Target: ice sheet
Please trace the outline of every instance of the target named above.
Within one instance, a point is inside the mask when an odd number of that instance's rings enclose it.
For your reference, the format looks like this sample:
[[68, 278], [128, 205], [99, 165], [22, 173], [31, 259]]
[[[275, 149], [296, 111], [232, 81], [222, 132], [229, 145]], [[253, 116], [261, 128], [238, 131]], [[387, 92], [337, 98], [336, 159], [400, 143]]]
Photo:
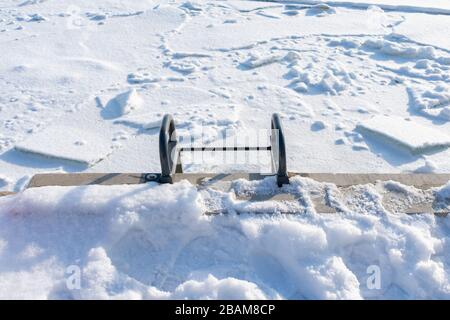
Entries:
[[424, 126], [414, 122], [397, 117], [375, 116], [369, 120], [362, 122], [358, 125], [358, 128], [372, 135], [387, 139], [387, 141], [408, 148], [411, 152], [416, 154], [434, 149], [449, 147], [450, 145], [450, 136], [447, 135], [431, 127]]
[[108, 154], [112, 152], [110, 141], [95, 133], [87, 130], [82, 130], [75, 127], [63, 126], [55, 125], [33, 135], [27, 139], [15, 145], [15, 149], [21, 151], [41, 155], [47, 157], [73, 161], [84, 163], [88, 165], [92, 165], [105, 158]]

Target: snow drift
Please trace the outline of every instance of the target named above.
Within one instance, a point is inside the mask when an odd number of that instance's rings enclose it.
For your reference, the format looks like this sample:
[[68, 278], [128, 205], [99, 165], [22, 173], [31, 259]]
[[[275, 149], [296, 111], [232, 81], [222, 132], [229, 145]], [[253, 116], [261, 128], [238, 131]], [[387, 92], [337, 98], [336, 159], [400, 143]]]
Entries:
[[[187, 181], [171, 185], [148, 184], [135, 186], [46, 187], [27, 190], [17, 195], [0, 199], [0, 298], [68, 299], [269, 299], [450, 298], [450, 285], [448, 276], [449, 250], [448, 244], [449, 226], [448, 219], [425, 215], [410, 216], [385, 212], [381, 206], [375, 192], [362, 199], [365, 214], [350, 212], [329, 215], [310, 213], [295, 215], [234, 214], [210, 216], [206, 215], [201, 193]], [[367, 285], [373, 268], [379, 268], [381, 279], [379, 289]], [[67, 285], [75, 269], [80, 271], [80, 287], [74, 289]], [[307, 188], [302, 179], [293, 179], [293, 184]], [[244, 181], [236, 181], [245, 189], [251, 186]], [[448, 185], [440, 191], [444, 197], [448, 194]]]

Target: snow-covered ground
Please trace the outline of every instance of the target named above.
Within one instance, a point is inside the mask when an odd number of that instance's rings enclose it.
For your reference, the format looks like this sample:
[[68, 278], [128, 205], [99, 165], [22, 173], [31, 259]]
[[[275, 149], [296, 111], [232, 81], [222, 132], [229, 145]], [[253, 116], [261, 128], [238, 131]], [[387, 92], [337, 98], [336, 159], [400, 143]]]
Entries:
[[[399, 139], [413, 140], [417, 136], [416, 125], [438, 129], [443, 137], [450, 136], [450, 67], [449, 16], [392, 10], [385, 12], [378, 7], [354, 8], [349, 5], [334, 7], [247, 1], [164, 2], [103, 0], [95, 1], [3, 1], [0, 10], [1, 57], [0, 62], [0, 170], [7, 180], [0, 187], [4, 190], [19, 191], [33, 174], [47, 171], [139, 172], [158, 171], [157, 127], [163, 113], [174, 113], [181, 134], [198, 136], [203, 133], [207, 141], [213, 141], [224, 132], [235, 134], [258, 128], [267, 129], [271, 112], [279, 112], [283, 117], [287, 140], [289, 170], [307, 172], [396, 172], [413, 171], [423, 166], [426, 161], [434, 163], [435, 172], [450, 172], [449, 151], [408, 153], [396, 148], [383, 136], [358, 130], [360, 123], [378, 115], [397, 116], [408, 121]], [[427, 5], [448, 8], [439, 1], [426, 1]], [[207, 163], [208, 170], [222, 171], [221, 167]], [[187, 164], [186, 170], [194, 170], [199, 166]], [[386, 130], [381, 122], [378, 131]], [[417, 10], [422, 7], [411, 1]]]
[[[159, 120], [166, 113], [174, 113], [180, 137], [200, 137], [207, 143], [220, 143], [222, 135], [237, 137], [260, 128], [267, 129], [272, 112], [281, 114], [286, 133], [289, 171], [308, 172], [450, 172], [450, 6], [448, 0], [405, 0], [323, 1], [273, 2], [235, 1], [25, 0], [3, 0], [0, 4], [0, 191], [21, 191], [34, 173], [45, 172], [159, 172], [158, 137]], [[155, 298], [449, 298], [448, 218], [396, 216], [379, 208], [375, 191], [355, 200], [368, 204], [358, 211], [326, 216], [310, 214], [295, 216], [203, 216], [202, 195], [186, 182], [170, 186], [51, 188], [28, 190], [16, 196], [0, 198], [0, 296], [46, 298], [132, 297]], [[82, 267], [83, 290], [68, 291], [62, 283], [69, 264]], [[368, 266], [380, 266], [382, 274], [381, 289], [369, 290], [366, 285]], [[206, 163], [187, 163], [185, 170], [218, 171], [234, 170], [210, 160]], [[238, 169], [255, 171], [254, 165], [239, 163]]]

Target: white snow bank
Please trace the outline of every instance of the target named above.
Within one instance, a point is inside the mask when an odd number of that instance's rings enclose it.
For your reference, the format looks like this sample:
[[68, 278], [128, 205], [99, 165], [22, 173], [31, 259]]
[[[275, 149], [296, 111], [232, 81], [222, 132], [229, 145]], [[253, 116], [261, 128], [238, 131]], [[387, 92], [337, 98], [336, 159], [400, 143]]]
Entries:
[[[90, 298], [113, 299], [135, 298], [154, 299], [256, 299], [275, 298], [298, 299], [421, 298], [450, 298], [448, 242], [449, 226], [448, 219], [425, 215], [411, 216], [387, 213], [379, 201], [380, 196], [373, 189], [361, 188], [361, 197], [351, 200], [358, 213], [349, 209], [340, 214], [324, 215], [308, 213], [296, 215], [257, 215], [253, 214], [206, 216], [202, 192], [185, 181], [172, 185], [46, 187], [27, 190], [17, 195], [0, 198], [0, 298], [48, 298], [77, 299]], [[236, 181], [235, 188], [241, 192], [269, 192], [274, 179], [256, 182]], [[306, 194], [316, 186], [309, 179], [295, 178], [289, 187]], [[369, 278], [377, 267], [381, 278], [380, 287], [367, 286]]]
[[405, 147], [415, 154], [438, 148], [441, 148], [450, 146], [450, 137], [440, 131], [433, 128], [424, 126], [414, 122], [405, 120], [399, 117], [376, 116], [368, 120], [361, 122], [357, 127], [364, 132], [384, 138], [397, 145]]
[[203, 280], [189, 280], [178, 286], [172, 294], [167, 298], [176, 299], [247, 299], [266, 299], [268, 298], [255, 284], [248, 281], [236, 279], [231, 277], [220, 280], [210, 274]]
[[89, 165], [94, 164], [103, 159], [112, 152], [110, 141], [96, 133], [86, 129], [63, 125], [54, 125], [42, 131], [32, 135], [23, 141], [16, 144], [15, 149], [23, 152], [32, 153], [47, 157], [79, 162]]

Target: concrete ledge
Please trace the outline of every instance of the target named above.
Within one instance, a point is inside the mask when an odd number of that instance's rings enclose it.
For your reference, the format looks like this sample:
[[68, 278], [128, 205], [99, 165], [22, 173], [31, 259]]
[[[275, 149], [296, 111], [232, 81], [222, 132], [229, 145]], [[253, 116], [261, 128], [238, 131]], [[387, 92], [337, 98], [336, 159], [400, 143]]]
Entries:
[[69, 186], [92, 185], [110, 185], [133, 184], [139, 184], [145, 182], [143, 174], [139, 173], [78, 173], [56, 174], [51, 173], [47, 174], [37, 174], [33, 176], [26, 188], [30, 188], [46, 186]]
[[[322, 173], [289, 173], [290, 177], [298, 176], [310, 178], [319, 182], [325, 182], [332, 183], [340, 187], [373, 183], [392, 180], [407, 185], [416, 187], [422, 189], [428, 189], [432, 187], [438, 187], [443, 185], [450, 181], [450, 174], [361, 174], [357, 173], [353, 174], [339, 173], [340, 174]], [[51, 173], [47, 174], [36, 174], [31, 180], [27, 188], [47, 186], [63, 186], [96, 185], [135, 184], [145, 183], [145, 173], [72, 173], [62, 174]], [[174, 174], [174, 181], [187, 180], [193, 184], [199, 185], [206, 182], [208, 184], [221, 181], [223, 182], [237, 180], [237, 179], [260, 180], [271, 175], [255, 173], [238, 173], [222, 174], [208, 173], [204, 174], [192, 173]], [[154, 175], [159, 177], [159, 174]]]
[[3, 192], [0, 192], [0, 197], [11, 195], [16, 194], [13, 192], [5, 191], [1, 191]]

